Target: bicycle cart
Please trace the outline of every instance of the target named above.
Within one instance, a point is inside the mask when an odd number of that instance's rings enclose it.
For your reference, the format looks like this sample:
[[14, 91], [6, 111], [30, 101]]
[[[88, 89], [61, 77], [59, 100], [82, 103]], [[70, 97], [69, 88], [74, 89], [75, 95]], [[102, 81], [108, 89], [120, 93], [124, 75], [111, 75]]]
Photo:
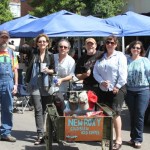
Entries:
[[101, 142], [102, 150], [112, 150], [113, 138], [113, 118], [114, 112], [107, 106], [103, 104], [100, 104], [96, 103], [97, 107], [97, 110], [99, 110], [103, 111], [103, 115], [97, 116], [93, 116], [87, 117], [89, 116], [60, 116], [57, 111], [57, 110], [54, 104], [51, 104], [47, 105], [48, 115], [47, 114], [46, 127], [46, 133], [45, 138], [46, 146], [46, 150], [52, 150], [53, 148], [52, 143], [54, 142], [67, 141], [77, 141], [75, 142], [81, 141], [79, 142], [86, 141], [92, 141]]

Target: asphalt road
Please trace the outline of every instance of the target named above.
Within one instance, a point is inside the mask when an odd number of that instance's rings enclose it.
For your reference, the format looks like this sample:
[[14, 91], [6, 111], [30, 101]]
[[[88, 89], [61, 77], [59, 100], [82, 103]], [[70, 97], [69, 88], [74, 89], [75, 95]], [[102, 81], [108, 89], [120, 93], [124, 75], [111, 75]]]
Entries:
[[[18, 142], [12, 143], [1, 141], [0, 142], [0, 150], [45, 150], [45, 145], [35, 146], [34, 145], [34, 141], [36, 138], [36, 132], [34, 117], [34, 112], [32, 111], [28, 111], [28, 109], [23, 113], [25, 114], [14, 113], [14, 125], [12, 133], [12, 135], [16, 137]], [[53, 150], [84, 150], [88, 149], [93, 150], [100, 150], [101, 148], [100, 143], [98, 142], [84, 142], [70, 143], [64, 142], [60, 144], [53, 144]], [[130, 140], [129, 133], [130, 128], [129, 125], [129, 115], [128, 111], [126, 107], [124, 107], [124, 109], [122, 113], [123, 127], [122, 136], [123, 134], [123, 144], [121, 150], [131, 150], [135, 149], [131, 147], [126, 144], [127, 143], [125, 142]], [[143, 141], [142, 146], [141, 150], [149, 150], [150, 134], [150, 119], [149, 117], [149, 122], [147, 126], [145, 126], [144, 133], [144, 143]]]

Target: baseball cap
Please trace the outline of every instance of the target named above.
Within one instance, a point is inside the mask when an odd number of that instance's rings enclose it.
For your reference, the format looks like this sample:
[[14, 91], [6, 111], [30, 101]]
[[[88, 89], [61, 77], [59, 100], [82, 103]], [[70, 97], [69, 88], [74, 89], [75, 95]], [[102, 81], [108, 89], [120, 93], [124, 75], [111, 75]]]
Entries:
[[90, 42], [94, 44], [96, 44], [96, 42], [94, 38], [87, 38], [85, 41], [86, 44]]
[[1, 31], [0, 32], [0, 37], [7, 36], [9, 38], [10, 37], [8, 32], [5, 30]]
[[88, 99], [88, 95], [87, 95], [86, 91], [82, 91], [78, 96], [79, 98], [80, 108], [83, 110], [87, 110], [89, 107]]

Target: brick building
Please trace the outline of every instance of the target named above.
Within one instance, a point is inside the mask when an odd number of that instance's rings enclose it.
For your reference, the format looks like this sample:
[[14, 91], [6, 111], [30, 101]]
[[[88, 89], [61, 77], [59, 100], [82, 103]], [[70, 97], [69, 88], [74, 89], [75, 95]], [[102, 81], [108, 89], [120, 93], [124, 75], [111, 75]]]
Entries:
[[10, 2], [10, 6], [13, 8], [11, 9], [12, 11], [16, 16], [13, 17], [18, 17], [27, 15], [29, 12], [30, 11], [32, 10], [32, 7], [28, 5], [27, 0], [11, 0]]

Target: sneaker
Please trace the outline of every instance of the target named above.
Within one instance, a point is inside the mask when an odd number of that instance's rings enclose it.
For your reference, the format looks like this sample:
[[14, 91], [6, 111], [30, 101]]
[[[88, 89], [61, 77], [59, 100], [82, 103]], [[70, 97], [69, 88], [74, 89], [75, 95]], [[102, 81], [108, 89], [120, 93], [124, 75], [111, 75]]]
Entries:
[[16, 142], [16, 138], [10, 135], [9, 135], [5, 137], [1, 137], [1, 141]]
[[135, 142], [135, 143], [134, 147], [138, 149], [142, 148], [141, 147], [141, 142]]

